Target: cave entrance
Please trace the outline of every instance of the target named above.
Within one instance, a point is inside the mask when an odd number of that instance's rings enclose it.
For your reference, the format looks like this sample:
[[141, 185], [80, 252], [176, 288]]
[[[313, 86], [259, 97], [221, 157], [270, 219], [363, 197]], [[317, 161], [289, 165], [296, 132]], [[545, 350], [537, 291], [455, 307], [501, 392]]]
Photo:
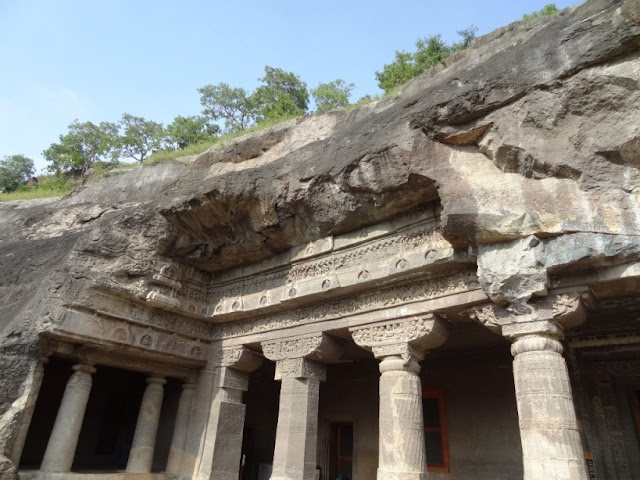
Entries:
[[[73, 462], [72, 472], [105, 472], [122, 471], [126, 467], [144, 391], [147, 385], [145, 374], [127, 370], [99, 365], [92, 377], [92, 386]], [[38, 470], [42, 462], [66, 385], [72, 373], [72, 366], [78, 362], [52, 356], [46, 366], [41, 387], [26, 440], [20, 464], [20, 470]], [[166, 466], [180, 393], [180, 383], [169, 378], [164, 388], [164, 397], [159, 424], [152, 470], [163, 471]]]

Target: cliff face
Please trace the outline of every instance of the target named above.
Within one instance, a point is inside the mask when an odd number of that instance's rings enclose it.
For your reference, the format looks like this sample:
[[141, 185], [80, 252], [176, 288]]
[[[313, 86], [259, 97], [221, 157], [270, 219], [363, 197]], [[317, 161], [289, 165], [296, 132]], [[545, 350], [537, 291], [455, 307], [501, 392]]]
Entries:
[[545, 291], [549, 274], [640, 260], [640, 4], [634, 0], [594, 0], [554, 17], [510, 25], [478, 40], [474, 46], [412, 81], [401, 94], [355, 110], [301, 118], [239, 139], [232, 144], [210, 150], [186, 165], [176, 161], [108, 178], [65, 199], [0, 204], [0, 336], [3, 345], [0, 354], [0, 430], [0, 453], [10, 450], [12, 427], [19, 415], [29, 363], [37, 349], [38, 333], [57, 323], [67, 304], [91, 301], [91, 291], [97, 287], [144, 299], [146, 282], [159, 258], [170, 258], [206, 272], [221, 271], [240, 264], [259, 261], [303, 243], [373, 224], [439, 199], [442, 206], [440, 230], [450, 243], [477, 256], [478, 278], [489, 296], [519, 312], [527, 311], [529, 298]]

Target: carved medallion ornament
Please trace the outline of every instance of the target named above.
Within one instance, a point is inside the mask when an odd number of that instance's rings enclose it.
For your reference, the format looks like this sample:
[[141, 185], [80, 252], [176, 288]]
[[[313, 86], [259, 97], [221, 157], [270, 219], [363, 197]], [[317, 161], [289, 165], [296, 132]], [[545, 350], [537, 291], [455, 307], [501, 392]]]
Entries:
[[412, 359], [421, 360], [424, 356], [426, 350], [437, 347], [445, 341], [448, 335], [448, 330], [446, 321], [436, 315], [429, 314], [423, 316], [400, 319], [388, 322], [350, 328], [353, 339], [356, 344], [366, 349], [371, 350], [376, 358], [383, 358], [389, 356], [399, 356], [406, 361]]

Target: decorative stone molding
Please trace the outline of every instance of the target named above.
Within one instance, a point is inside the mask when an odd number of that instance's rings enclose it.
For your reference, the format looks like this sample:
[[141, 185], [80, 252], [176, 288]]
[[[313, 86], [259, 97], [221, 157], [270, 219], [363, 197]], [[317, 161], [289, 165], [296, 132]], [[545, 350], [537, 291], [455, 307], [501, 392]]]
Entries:
[[350, 316], [438, 298], [479, 289], [475, 270], [462, 270], [449, 275], [426, 279], [416, 280], [406, 283], [378, 288], [374, 291], [326, 302], [313, 306], [298, 308], [284, 312], [278, 312], [258, 318], [250, 322], [240, 322], [221, 326], [212, 334], [214, 339], [223, 339], [260, 333], [266, 331], [286, 328], [338, 318], [342, 318]]
[[525, 335], [520, 337], [516, 338], [511, 347], [511, 352], [514, 357], [519, 354], [529, 352], [540, 352], [549, 351], [561, 354], [563, 353], [563, 347], [560, 341], [552, 336], [540, 335]]
[[374, 356], [379, 359], [390, 356], [400, 356], [406, 364], [412, 359], [422, 360], [426, 350], [434, 348], [444, 343], [448, 336], [448, 329], [446, 325], [446, 321], [433, 314], [425, 314], [425, 316], [400, 319], [394, 321], [363, 326], [353, 327], [349, 329], [356, 344], [373, 352]]
[[328, 335], [323, 333], [293, 338], [279, 339], [262, 343], [263, 355], [270, 360], [275, 361], [280, 361], [290, 359], [303, 358], [317, 360], [326, 362], [337, 360], [340, 356], [343, 350], [342, 346], [339, 342]]
[[212, 359], [212, 365], [216, 367], [226, 367], [245, 372], [251, 372], [257, 369], [260, 365], [262, 363], [263, 357], [257, 353], [250, 350], [243, 346], [236, 346], [232, 347], [213, 348]]
[[188, 359], [205, 362], [209, 356], [209, 342], [202, 342], [198, 339], [188, 338], [179, 334], [163, 331], [149, 326], [145, 326], [109, 317], [102, 317], [75, 310], [68, 310], [60, 325], [51, 332], [54, 336], [82, 338], [94, 343], [106, 345], [119, 344], [126, 347], [133, 347]]
[[344, 287], [363, 289], [369, 288], [382, 280], [414, 273], [419, 269], [429, 269], [437, 263], [449, 262], [468, 263], [466, 253], [454, 250], [438, 231], [433, 211], [419, 216], [411, 215], [335, 238], [329, 237], [295, 249], [272, 260], [231, 270], [216, 277], [210, 288], [209, 303], [215, 305], [209, 315], [215, 319], [231, 319], [268, 308], [286, 308], [287, 304], [301, 304], [334, 289]]

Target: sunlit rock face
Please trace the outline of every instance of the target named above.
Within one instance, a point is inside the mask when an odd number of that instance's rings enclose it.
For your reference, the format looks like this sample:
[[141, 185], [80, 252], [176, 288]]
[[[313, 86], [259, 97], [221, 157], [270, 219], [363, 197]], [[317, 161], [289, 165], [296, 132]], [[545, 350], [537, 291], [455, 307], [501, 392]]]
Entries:
[[[176, 161], [112, 176], [61, 199], [0, 203], [0, 476], [14, 474], [10, 463], [31, 393], [36, 360], [61, 325], [78, 325], [108, 305], [126, 300], [128, 306], [109, 318], [154, 318], [158, 311], [173, 312], [175, 324], [191, 325], [176, 336], [197, 330], [211, 339], [222, 338], [211, 324], [319, 301], [340, 285], [346, 295], [416, 272], [469, 268], [484, 296], [517, 315], [529, 314], [537, 298], [545, 296], [558, 275], [576, 275], [640, 261], [640, 8], [635, 0], [594, 0], [553, 17], [509, 25], [477, 40], [474, 45], [410, 82], [401, 93], [354, 110], [304, 117], [220, 145], [184, 163]], [[387, 235], [402, 238], [406, 227], [425, 224], [431, 249], [417, 260], [394, 253], [392, 265], [385, 256], [371, 260], [369, 268], [328, 277], [316, 285], [282, 283], [272, 287], [270, 297], [255, 289], [240, 301], [221, 291], [236, 278], [245, 278], [270, 268], [281, 268], [322, 254], [334, 261], [346, 247]], [[205, 353], [186, 341], [181, 360], [187, 365], [200, 365]], [[639, 273], [629, 268], [619, 275], [635, 278]]]

